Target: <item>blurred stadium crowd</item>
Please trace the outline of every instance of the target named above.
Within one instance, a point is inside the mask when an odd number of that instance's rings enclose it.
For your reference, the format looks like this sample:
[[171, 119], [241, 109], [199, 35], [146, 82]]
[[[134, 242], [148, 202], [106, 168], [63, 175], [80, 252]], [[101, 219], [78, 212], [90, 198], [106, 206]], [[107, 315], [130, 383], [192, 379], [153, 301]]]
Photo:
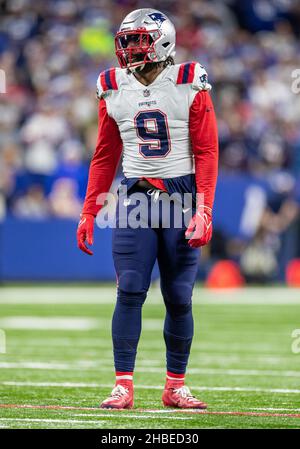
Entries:
[[[94, 151], [97, 129], [95, 82], [100, 71], [117, 63], [114, 53], [114, 34], [125, 15], [133, 9], [150, 6], [166, 12], [175, 24], [177, 31], [177, 61], [199, 60], [207, 68], [217, 111], [220, 143], [220, 173], [238, 173], [268, 179], [274, 194], [269, 202], [257, 233], [258, 236], [283, 233], [299, 217], [300, 189], [298, 181], [300, 173], [300, 95], [292, 91], [292, 74], [300, 65], [300, 2], [296, 0], [206, 0], [150, 1], [128, 0], [47, 0], [8, 0], [1, 2], [0, 41], [0, 68], [6, 72], [7, 92], [0, 95], [0, 216], [11, 215], [24, 218], [41, 219], [52, 216], [78, 219], [85, 192], [89, 161]], [[232, 244], [226, 251], [234, 254], [236, 247]]]

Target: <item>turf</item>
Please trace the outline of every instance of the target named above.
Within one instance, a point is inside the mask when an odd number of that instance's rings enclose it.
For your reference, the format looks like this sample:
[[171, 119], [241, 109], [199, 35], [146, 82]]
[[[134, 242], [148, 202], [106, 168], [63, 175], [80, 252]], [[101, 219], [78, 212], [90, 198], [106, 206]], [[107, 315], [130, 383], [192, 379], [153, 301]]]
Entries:
[[195, 335], [190, 361], [187, 382], [193, 393], [209, 404], [208, 413], [187, 413], [163, 408], [160, 400], [165, 373], [165, 358], [162, 331], [164, 309], [158, 288], [154, 286], [151, 290], [143, 310], [143, 329], [136, 366], [135, 383], [135, 408], [130, 411], [107, 411], [97, 408], [100, 401], [108, 395], [113, 384], [113, 365], [110, 334], [110, 323], [114, 304], [115, 290], [113, 286], [9, 286], [0, 288], [0, 327], [6, 334], [6, 353], [0, 354], [0, 428], [144, 428], [148, 429], [203, 428], [300, 428], [300, 355], [292, 352], [292, 331], [300, 327], [300, 291], [280, 288], [253, 288], [231, 292], [210, 292], [199, 286], [195, 287], [194, 302]]

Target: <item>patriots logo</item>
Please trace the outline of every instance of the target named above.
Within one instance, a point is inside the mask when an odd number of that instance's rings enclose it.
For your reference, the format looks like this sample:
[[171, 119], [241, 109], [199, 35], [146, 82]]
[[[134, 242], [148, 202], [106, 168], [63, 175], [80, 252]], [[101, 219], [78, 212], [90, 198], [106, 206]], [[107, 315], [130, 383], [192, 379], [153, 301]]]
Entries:
[[157, 12], [159, 13], [153, 13], [148, 15], [151, 19], [155, 21], [159, 27], [160, 27], [162, 23], [166, 20], [166, 17], [162, 15], [164, 14]]
[[200, 82], [202, 83], [206, 83], [208, 80], [207, 74], [204, 74], [199, 77], [200, 78]]

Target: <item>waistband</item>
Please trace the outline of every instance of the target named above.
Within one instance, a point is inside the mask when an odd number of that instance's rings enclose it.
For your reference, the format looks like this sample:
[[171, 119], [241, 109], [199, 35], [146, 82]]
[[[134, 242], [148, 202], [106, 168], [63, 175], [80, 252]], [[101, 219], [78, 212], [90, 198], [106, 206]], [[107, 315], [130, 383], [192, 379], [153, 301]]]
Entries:
[[[171, 194], [177, 192], [182, 194], [185, 193], [191, 193], [196, 196], [196, 191], [195, 174], [190, 174], [188, 175], [172, 178], [166, 178], [162, 180], [165, 187], [168, 193]], [[128, 178], [124, 177], [121, 181], [121, 186], [126, 186], [128, 191], [135, 185], [140, 181], [140, 178]], [[152, 185], [147, 188], [155, 189], [156, 187]]]

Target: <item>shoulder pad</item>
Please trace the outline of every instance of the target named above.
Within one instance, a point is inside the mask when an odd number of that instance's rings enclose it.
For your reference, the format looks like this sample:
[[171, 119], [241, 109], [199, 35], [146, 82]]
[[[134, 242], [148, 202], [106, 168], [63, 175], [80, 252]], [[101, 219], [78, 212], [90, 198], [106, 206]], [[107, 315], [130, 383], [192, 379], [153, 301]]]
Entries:
[[177, 79], [176, 84], [191, 84], [194, 89], [199, 90], [210, 90], [211, 86], [208, 82], [208, 76], [206, 71], [204, 67], [197, 62], [190, 62], [184, 63], [179, 65]]
[[98, 98], [100, 99], [106, 91], [112, 90], [116, 90], [118, 89], [118, 85], [116, 79], [116, 68], [110, 68], [100, 73], [100, 74], [97, 80], [97, 89], [96, 93]]

